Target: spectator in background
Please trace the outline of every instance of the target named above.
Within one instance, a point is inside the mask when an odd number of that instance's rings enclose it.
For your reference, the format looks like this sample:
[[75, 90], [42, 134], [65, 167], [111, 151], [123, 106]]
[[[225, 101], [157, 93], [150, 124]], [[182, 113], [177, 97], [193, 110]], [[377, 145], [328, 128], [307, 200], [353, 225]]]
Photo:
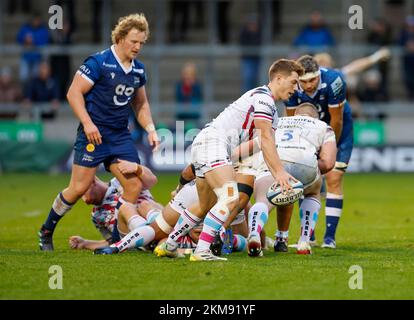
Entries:
[[201, 116], [200, 106], [202, 102], [203, 98], [202, 88], [201, 84], [197, 79], [197, 72], [195, 64], [191, 62], [187, 62], [184, 66], [181, 73], [181, 80], [176, 84], [175, 93], [176, 101], [179, 105], [177, 110], [176, 117], [179, 120], [193, 120], [198, 122]]
[[12, 76], [11, 69], [8, 67], [3, 67], [0, 72], [0, 104], [11, 103], [15, 103], [20, 102], [22, 95], [20, 86], [15, 82]]
[[259, 26], [258, 18], [256, 14], [252, 14], [247, 17], [246, 25], [242, 28], [239, 39], [239, 43], [242, 51], [241, 60], [242, 82], [242, 86], [241, 91], [245, 92], [249, 90], [258, 86], [259, 82], [259, 75], [261, 59], [258, 46], [260, 46], [262, 38], [261, 30]]
[[42, 56], [39, 50], [42, 46], [49, 44], [49, 32], [47, 27], [42, 23], [42, 17], [38, 14], [34, 14], [31, 19], [30, 23], [24, 25], [19, 31], [17, 37], [17, 42], [23, 46], [23, 52], [20, 64], [20, 81], [25, 82], [29, 80], [37, 74], [38, 68], [40, 63], [42, 59]]
[[34, 103], [44, 103], [47, 107], [41, 110], [41, 119], [51, 119], [55, 118], [57, 110], [59, 106], [59, 91], [58, 84], [51, 76], [51, 70], [49, 64], [44, 60], [39, 66], [39, 75], [32, 80], [26, 87], [25, 98], [25, 106], [30, 107]]
[[404, 79], [405, 84], [409, 100], [414, 102], [414, 16], [408, 16], [406, 20], [406, 25], [404, 29], [401, 33], [399, 41], [400, 46], [402, 46], [404, 51], [402, 57], [402, 63]]
[[[373, 46], [382, 47], [389, 46], [392, 42], [392, 31], [390, 25], [382, 18], [376, 18], [370, 23], [369, 30], [367, 37], [367, 42]], [[387, 99], [388, 99], [389, 95], [388, 85], [389, 73], [389, 60], [382, 60], [377, 64], [378, 69], [381, 74], [381, 87]]]
[[310, 23], [302, 29], [300, 33], [294, 41], [294, 46], [307, 46], [313, 48], [318, 49], [318, 47], [331, 46], [335, 46], [335, 41], [329, 29], [325, 24], [323, 20], [322, 14], [318, 11], [314, 11], [310, 17]]

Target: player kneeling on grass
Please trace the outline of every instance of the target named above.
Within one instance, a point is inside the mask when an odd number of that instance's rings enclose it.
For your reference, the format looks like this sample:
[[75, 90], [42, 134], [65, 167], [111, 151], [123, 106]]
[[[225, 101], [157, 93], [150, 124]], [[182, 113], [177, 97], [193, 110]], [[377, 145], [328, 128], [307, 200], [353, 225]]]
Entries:
[[[130, 232], [120, 241], [110, 246], [95, 250], [95, 254], [114, 254], [122, 252], [130, 248], [145, 245], [153, 241], [160, 241], [165, 240], [173, 230], [173, 227], [188, 208], [193, 211], [199, 210], [199, 201], [195, 183], [194, 174], [189, 165], [182, 173], [180, 179], [180, 184], [173, 193], [174, 197], [165, 207], [162, 212], [150, 225], [140, 226]], [[197, 224], [188, 235], [183, 236], [178, 239], [178, 247], [181, 249], [193, 249], [197, 242], [201, 231], [201, 224]], [[246, 242], [245, 237], [247, 234], [245, 231], [244, 235], [235, 235], [234, 240], [235, 250], [244, 250]], [[238, 231], [243, 230], [240, 224], [246, 224], [244, 219], [238, 218], [233, 222]], [[177, 257], [181, 256], [181, 251], [175, 250], [169, 257]], [[143, 232], [143, 229], [149, 227], [153, 229], [153, 233]], [[247, 231], [247, 225], [243, 229]]]
[[78, 236], [72, 236], [69, 240], [70, 246], [75, 249], [87, 249], [92, 250], [109, 245], [118, 240], [118, 234], [125, 234], [139, 225], [142, 225], [154, 219], [162, 209], [161, 205], [155, 202], [149, 190], [157, 183], [157, 179], [150, 169], [127, 161], [119, 160], [119, 166], [122, 171], [128, 170], [129, 174], [136, 172], [143, 186], [137, 200], [137, 210], [136, 214], [126, 216], [117, 212], [116, 206], [122, 194], [122, 188], [118, 180], [114, 178], [108, 183], [103, 182], [96, 176], [91, 186], [81, 198], [85, 203], [94, 205], [92, 212], [92, 221], [97, 229], [103, 235], [104, 240], [88, 240]]
[[[331, 127], [318, 119], [318, 111], [312, 104], [304, 103], [298, 107], [293, 117], [280, 118], [275, 133], [275, 139], [278, 153], [285, 169], [289, 173], [304, 185], [304, 199], [300, 205], [301, 219], [301, 235], [298, 246], [298, 253], [311, 254], [309, 238], [316, 222], [320, 206], [321, 173], [325, 173], [332, 169], [335, 163], [336, 151], [335, 135]], [[274, 181], [262, 157], [259, 162], [254, 191], [256, 202], [249, 210], [249, 222], [248, 254], [252, 256], [262, 256], [262, 252], [259, 234], [267, 221], [269, 211], [275, 206], [266, 199], [267, 191]], [[249, 142], [253, 149], [257, 149], [258, 139]]]

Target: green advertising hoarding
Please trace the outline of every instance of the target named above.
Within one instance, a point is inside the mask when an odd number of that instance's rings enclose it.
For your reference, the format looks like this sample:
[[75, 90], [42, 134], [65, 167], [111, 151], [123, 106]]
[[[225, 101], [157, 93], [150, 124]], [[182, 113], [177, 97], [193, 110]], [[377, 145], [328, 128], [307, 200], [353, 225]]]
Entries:
[[38, 142], [43, 140], [43, 127], [41, 123], [22, 122], [4, 121], [0, 121], [0, 141], [7, 141], [30, 142]]
[[354, 139], [355, 145], [366, 146], [370, 145], [371, 146], [377, 146], [386, 144], [385, 134], [385, 130], [384, 123], [380, 121], [354, 121]]

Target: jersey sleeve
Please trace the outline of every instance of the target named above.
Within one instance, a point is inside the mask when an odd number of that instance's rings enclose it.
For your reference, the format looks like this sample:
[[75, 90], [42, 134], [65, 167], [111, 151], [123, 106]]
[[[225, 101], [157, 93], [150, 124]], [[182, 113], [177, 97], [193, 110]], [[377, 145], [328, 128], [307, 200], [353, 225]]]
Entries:
[[143, 73], [141, 74], [140, 81], [140, 86], [138, 87], [141, 87], [145, 85], [147, 81], [147, 75], [144, 67], [142, 65]]
[[137, 60], [134, 61], [136, 67], [134, 69], [137, 73], [139, 80], [139, 84], [138, 88], [142, 87], [146, 84], [147, 80], [147, 75], [144, 64], [143, 64]]
[[84, 62], [79, 68], [77, 72], [85, 79], [92, 84], [96, 83], [100, 77], [100, 69], [99, 64], [96, 58], [92, 56], [88, 58], [84, 61]]
[[334, 79], [328, 86], [328, 103], [329, 107], [337, 107], [346, 100], [346, 85], [343, 79], [338, 72], [337, 75]]
[[276, 112], [276, 108], [275, 103], [272, 97], [269, 95], [265, 93], [258, 93], [254, 95], [255, 99], [254, 100], [254, 120], [263, 120], [271, 122], [273, 122], [274, 115]]

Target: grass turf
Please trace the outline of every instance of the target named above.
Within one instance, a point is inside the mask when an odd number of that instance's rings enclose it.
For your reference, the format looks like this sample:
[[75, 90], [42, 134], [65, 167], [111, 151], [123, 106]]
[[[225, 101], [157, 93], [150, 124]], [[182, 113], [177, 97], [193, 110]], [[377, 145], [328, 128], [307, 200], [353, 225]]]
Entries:
[[[114, 256], [94, 256], [90, 251], [74, 251], [69, 248], [67, 240], [70, 235], [81, 235], [87, 238], [98, 239], [99, 235], [90, 221], [90, 208], [80, 202], [60, 223], [55, 232], [55, 252], [39, 252], [36, 233], [47, 214], [54, 197], [68, 182], [69, 175], [36, 175], [8, 174], [0, 176], [0, 198], [0, 299], [414, 299], [414, 203], [411, 199], [414, 174], [398, 175], [376, 174], [347, 175], [345, 185], [346, 195], [344, 212], [337, 234], [338, 250], [316, 248], [311, 256], [297, 256], [292, 248], [288, 254], [277, 254], [268, 250], [263, 258], [251, 259], [244, 253], [233, 253], [227, 262], [191, 263], [186, 259], [173, 260], [157, 258], [151, 254], [142, 252], [130, 252]], [[154, 196], [162, 203], [167, 203], [170, 191], [175, 187], [177, 175], [160, 175], [158, 184], [153, 190]], [[63, 290], [49, 290], [49, 269], [50, 265], [60, 265], [63, 271]], [[348, 271], [353, 264], [363, 268], [363, 290], [351, 290], [347, 284], [352, 275]], [[296, 241], [299, 231], [299, 215], [295, 214], [292, 220], [290, 235], [291, 244]], [[325, 225], [323, 212], [317, 226], [317, 241], [321, 242]], [[266, 227], [269, 236], [275, 231], [275, 216], [273, 212]]]

